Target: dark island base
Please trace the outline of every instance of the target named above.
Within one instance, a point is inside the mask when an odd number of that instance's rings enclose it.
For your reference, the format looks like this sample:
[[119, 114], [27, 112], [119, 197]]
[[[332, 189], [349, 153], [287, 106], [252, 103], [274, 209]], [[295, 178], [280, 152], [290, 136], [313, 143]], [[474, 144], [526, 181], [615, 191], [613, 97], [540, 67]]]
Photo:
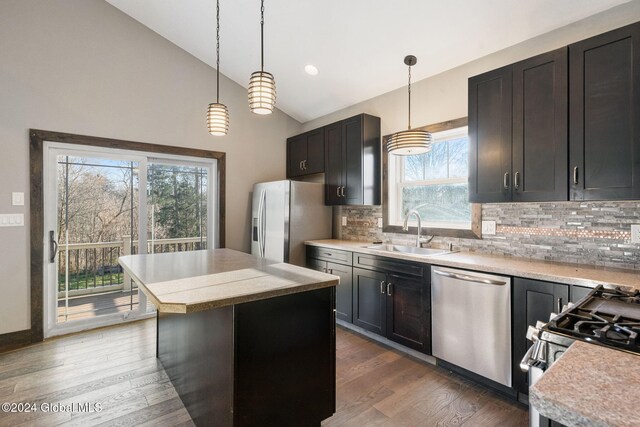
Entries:
[[196, 425], [237, 426], [316, 426], [335, 412], [335, 287], [321, 289], [187, 314], [158, 313], [157, 354], [178, 393]]

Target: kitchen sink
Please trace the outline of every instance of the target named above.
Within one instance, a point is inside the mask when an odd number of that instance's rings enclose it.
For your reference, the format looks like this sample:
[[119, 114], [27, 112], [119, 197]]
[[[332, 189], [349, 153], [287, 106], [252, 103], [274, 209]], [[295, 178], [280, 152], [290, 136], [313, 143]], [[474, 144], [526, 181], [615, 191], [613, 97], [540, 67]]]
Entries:
[[378, 244], [376, 245], [365, 246], [366, 250], [367, 249], [377, 250], [382, 252], [401, 253], [424, 256], [434, 256], [452, 253], [454, 252], [452, 251], [441, 249], [414, 247], [416, 246], [409, 246], [390, 244]]

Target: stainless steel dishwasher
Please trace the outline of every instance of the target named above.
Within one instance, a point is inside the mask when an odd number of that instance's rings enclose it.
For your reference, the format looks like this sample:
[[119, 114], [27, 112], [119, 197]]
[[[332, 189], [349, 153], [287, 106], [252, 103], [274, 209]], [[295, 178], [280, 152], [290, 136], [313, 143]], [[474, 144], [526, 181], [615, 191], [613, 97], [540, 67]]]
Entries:
[[432, 352], [435, 357], [480, 375], [508, 387], [512, 386], [511, 337], [511, 289], [509, 277], [498, 276], [440, 267], [432, 267]]

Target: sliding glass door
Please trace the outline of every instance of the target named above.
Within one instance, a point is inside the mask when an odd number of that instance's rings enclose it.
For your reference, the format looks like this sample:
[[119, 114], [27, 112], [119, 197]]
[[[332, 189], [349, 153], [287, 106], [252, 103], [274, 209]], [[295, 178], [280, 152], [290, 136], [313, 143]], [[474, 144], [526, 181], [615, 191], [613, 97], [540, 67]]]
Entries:
[[45, 228], [47, 235], [45, 246], [47, 257], [45, 269], [45, 335], [49, 336], [116, 323], [149, 315], [153, 310], [135, 284], [118, 264], [118, 257], [125, 255], [206, 249], [208, 242], [215, 242], [213, 219], [209, 212], [214, 212], [214, 195], [211, 185], [215, 163], [179, 157], [149, 157], [140, 153], [78, 146], [69, 147], [58, 143], [45, 143]]

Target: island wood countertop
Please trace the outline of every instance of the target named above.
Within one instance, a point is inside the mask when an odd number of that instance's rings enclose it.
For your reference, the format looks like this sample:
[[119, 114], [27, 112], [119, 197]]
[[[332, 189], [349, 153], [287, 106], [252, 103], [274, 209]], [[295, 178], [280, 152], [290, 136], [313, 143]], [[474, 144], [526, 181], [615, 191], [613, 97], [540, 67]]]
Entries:
[[579, 341], [575, 341], [569, 348], [542, 376], [538, 382], [530, 388], [530, 403], [544, 416], [568, 426], [617, 426], [634, 427], [640, 425], [640, 364], [640, 356]]
[[513, 276], [545, 281], [590, 287], [600, 285], [629, 287], [635, 289], [640, 289], [640, 271], [554, 262], [505, 256], [489, 255], [466, 252], [455, 252], [441, 255], [429, 256], [389, 252], [365, 248], [365, 246], [371, 246], [370, 242], [328, 239], [326, 240], [313, 240], [304, 242], [308, 245], [331, 248], [380, 256], [407, 260], [448, 267], [459, 268], [483, 272]]
[[154, 304], [160, 313], [188, 313], [264, 299], [338, 285], [339, 277], [285, 263], [276, 263], [245, 253], [228, 249], [212, 249], [208, 250], [142, 255], [127, 255], [119, 258], [119, 263]]

